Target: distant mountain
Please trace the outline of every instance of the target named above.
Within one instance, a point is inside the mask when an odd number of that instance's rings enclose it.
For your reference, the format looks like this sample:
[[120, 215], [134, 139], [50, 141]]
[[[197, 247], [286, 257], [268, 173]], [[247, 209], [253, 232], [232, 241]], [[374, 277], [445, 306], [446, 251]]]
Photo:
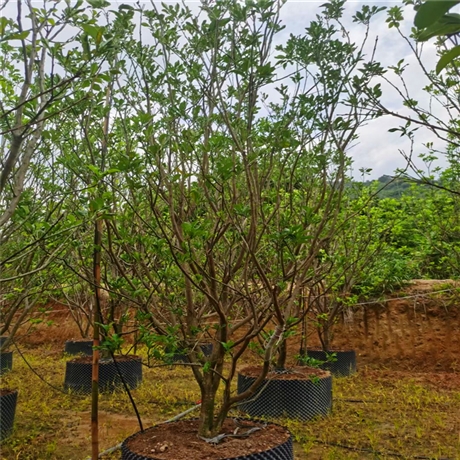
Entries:
[[[370, 181], [366, 181], [363, 183], [367, 186], [370, 186], [377, 182], [379, 183], [380, 192], [378, 193], [378, 197], [383, 198], [400, 198], [404, 194], [408, 192], [412, 184], [416, 183], [415, 179], [411, 180], [411, 178], [395, 178], [392, 176], [387, 175], [383, 175], [376, 180]], [[420, 187], [425, 187], [425, 185], [420, 185]]]

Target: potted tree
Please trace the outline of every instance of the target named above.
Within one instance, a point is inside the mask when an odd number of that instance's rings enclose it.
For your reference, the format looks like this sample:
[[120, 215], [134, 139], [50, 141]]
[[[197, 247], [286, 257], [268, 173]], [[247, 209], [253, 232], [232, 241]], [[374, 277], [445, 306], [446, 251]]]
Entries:
[[[344, 100], [357, 100], [363, 97], [363, 88], [369, 84], [375, 73], [363, 74], [363, 86], [354, 86], [351, 76], [362, 61], [362, 52], [349, 53], [351, 42], [338, 40], [336, 27], [340, 22], [340, 16], [331, 5], [325, 5], [323, 15], [308, 28], [305, 36], [290, 38], [285, 46], [277, 47], [286, 63], [298, 65], [315, 87], [317, 93], [308, 101], [316, 108], [309, 118], [301, 139], [305, 141], [303, 145], [289, 140], [288, 144], [296, 148], [282, 150], [285, 159], [291, 153], [292, 165], [286, 160], [283, 164], [285, 175], [277, 184], [276, 202], [281, 204], [274, 218], [270, 236], [274, 243], [263, 276], [270, 280], [270, 285], [276, 285], [279, 293], [275, 307], [275, 320], [284, 330], [284, 339], [280, 343], [275, 372], [261, 384], [257, 395], [241, 406], [253, 416], [287, 416], [304, 420], [326, 414], [332, 407], [332, 380], [329, 373], [312, 368], [312, 359], [308, 363], [311, 369], [287, 368], [287, 339], [315, 310], [315, 305], [325, 303], [328, 293], [320, 287], [329, 279], [340, 282], [343, 273], [331, 272], [331, 266], [324, 262], [325, 255], [343, 230], [343, 215], [352, 214], [347, 198], [348, 170], [350, 160], [346, 152], [359, 133], [359, 129], [372, 115], [365, 111], [356, 112], [353, 104], [349, 104], [349, 112], [340, 111], [340, 116], [336, 114]], [[252, 369], [241, 369], [238, 380], [239, 391], [244, 391], [253, 380]], [[372, 8], [356, 21], [365, 23], [368, 29], [370, 18], [380, 10]], [[344, 54], [348, 54], [346, 64], [334, 76], [328, 75], [327, 68], [339, 68]], [[292, 138], [296, 137], [300, 123], [296, 122]], [[298, 113], [305, 113], [306, 106], [297, 106]], [[335, 51], [325, 51], [330, 45]], [[299, 145], [305, 150], [299, 155]], [[280, 137], [279, 133], [273, 133], [273, 137]], [[283, 185], [287, 189], [283, 197]], [[340, 123], [333, 122], [336, 116]], [[321, 136], [315, 141], [318, 131]], [[317, 31], [322, 31], [318, 39]]]
[[62, 304], [66, 306], [71, 316], [78, 328], [80, 334], [80, 338], [73, 337], [65, 342], [64, 352], [71, 355], [79, 354], [92, 355], [93, 351], [93, 342], [90, 336], [92, 322], [94, 303], [93, 295], [88, 288], [88, 286], [80, 280], [76, 280], [74, 275], [70, 277], [71, 282], [67, 279], [65, 287], [60, 283], [56, 283], [56, 289], [60, 298], [56, 299]]
[[[134, 355], [121, 355], [121, 347], [124, 342], [124, 325], [129, 319], [128, 311], [131, 305], [123, 297], [111, 295], [113, 287], [117, 285], [119, 264], [113, 262], [111, 251], [107, 251], [107, 257], [102, 257], [102, 247], [111, 247], [110, 240], [112, 236], [104, 233], [102, 224], [109, 213], [116, 215], [116, 204], [103, 178], [108, 178], [112, 172], [105, 171], [111, 160], [112, 143], [107, 140], [112, 137], [114, 145], [117, 138], [112, 136], [109, 120], [111, 115], [112, 105], [111, 93], [113, 84], [109, 82], [106, 86], [106, 92], [95, 91], [92, 103], [79, 105], [73, 112], [74, 119], [60, 127], [72, 140], [57, 146], [65, 153], [69, 148], [79, 152], [77, 156], [66, 155], [63, 164], [68, 170], [68, 179], [73, 188], [82, 188], [86, 190], [90, 219], [80, 226], [81, 238], [74, 242], [62, 264], [64, 268], [72, 267], [71, 279], [78, 275], [77, 287], [93, 293], [92, 299], [87, 302], [88, 310], [84, 311], [81, 304], [78, 307], [88, 325], [86, 332], [92, 327], [93, 339], [88, 345], [93, 356], [78, 356], [67, 362], [64, 383], [66, 389], [79, 392], [95, 394], [95, 384], [100, 391], [112, 391], [118, 388], [132, 389], [137, 387], [142, 379], [142, 359]], [[77, 220], [82, 211], [79, 206], [68, 202], [68, 212]], [[99, 73], [97, 83], [110, 80], [109, 76]], [[74, 97], [80, 95], [80, 88], [75, 88]], [[107, 64], [111, 65], [112, 54]], [[74, 118], [81, 122], [75, 125]], [[82, 318], [80, 313], [76, 319]]]
[[336, 376], [347, 376], [356, 372], [356, 354], [354, 350], [334, 347], [334, 333], [338, 322], [349, 323], [353, 321], [354, 304], [384, 294], [385, 283], [390, 283], [389, 270], [379, 276], [381, 260], [385, 260], [384, 265], [391, 266], [391, 262], [386, 257], [391, 239], [391, 233], [401, 222], [401, 216], [396, 213], [382, 213], [381, 201], [378, 197], [383, 188], [377, 185], [371, 186], [349, 181], [337, 229], [318, 261], [327, 275], [315, 286], [310, 287], [314, 294], [306, 320], [318, 336], [320, 348], [306, 347], [306, 334], [304, 334], [299, 355], [301, 362], [310, 362], [314, 359], [321, 368], [329, 370]]
[[[126, 43], [126, 52], [141, 70], [144, 78], [138, 95], [128, 90], [138, 75], [127, 75], [122, 98], [135, 109], [136, 116], [119, 121], [120, 132], [139, 131], [137, 151], [132, 148], [127, 154], [133, 158], [123, 169], [124, 187], [117, 186], [126, 214], [106, 222], [111, 234], [123, 237], [111, 239], [109, 254], [124, 254], [118, 261], [125, 283], [119, 294], [129, 296], [140, 307], [138, 313], [145, 342], [151, 345], [167, 343], [187, 352], [188, 364], [201, 390], [201, 409], [197, 420], [178, 423], [167, 427], [156, 427], [137, 434], [123, 442], [123, 458], [142, 458], [145, 452], [168, 447], [144, 444], [158, 430], [169, 429], [172, 436], [178, 436], [172, 456], [177, 455], [177, 449], [195, 447], [193, 442], [186, 444], [187, 433], [203, 438], [192, 457], [203, 456], [209, 451], [222, 450], [222, 457], [263, 458], [263, 454], [248, 453], [248, 443], [238, 440], [238, 436], [251, 436], [250, 443], [256, 451], [265, 450], [267, 458], [292, 458], [292, 441], [286, 429], [257, 422], [239, 427], [226, 415], [234, 405], [248, 397], [269, 371], [274, 350], [283, 332], [280, 326], [265, 345], [261, 373], [247, 391], [237, 396], [231, 392], [237, 365], [252, 339], [260, 335], [273, 315], [273, 292], [267, 295], [256, 267], [259, 262], [260, 237], [264, 232], [259, 212], [263, 191], [258, 185], [259, 164], [256, 158], [262, 147], [262, 138], [249, 141], [247, 129], [256, 135], [259, 128], [255, 117], [260, 92], [275, 77], [268, 58], [273, 36], [280, 30], [278, 5], [274, 2], [252, 7], [225, 1], [212, 6], [203, 4], [201, 10], [218, 29], [218, 36], [208, 35], [208, 24], [193, 14], [188, 7], [163, 6], [165, 14], [143, 10], [144, 24], [153, 38], [154, 44]], [[230, 73], [241, 82], [227, 89], [232, 106], [228, 108], [218, 94]], [[264, 72], [246, 75], [241, 69], [255, 57]], [[203, 64], [211, 54], [220, 72], [208, 72]], [[205, 341], [213, 344], [212, 354], [207, 357], [198, 346]], [[161, 65], [152, 57], [160, 48], [167, 65]], [[253, 15], [266, 31], [262, 36], [250, 19]], [[243, 54], [228, 59], [228, 51], [233, 48]], [[180, 69], [174, 69], [177, 55], [184, 63]], [[215, 448], [212, 443], [217, 439], [226, 439]], [[175, 114], [172, 107], [183, 107]], [[146, 95], [151, 103], [144, 104]], [[141, 128], [147, 121], [148, 129]]]
[[[126, 39], [122, 47], [136, 70], [119, 80], [117, 99], [131, 108], [130, 117], [120, 117], [113, 119], [114, 132], [118, 132], [124, 149], [118, 163], [120, 172], [113, 187], [123, 212], [105, 221], [111, 239], [105, 249], [123, 279], [115, 290], [139, 306], [137, 313], [145, 342], [152, 348], [167, 341], [187, 351], [188, 364], [201, 390], [201, 406], [198, 420], [140, 432], [123, 443], [123, 458], [142, 458], [168, 454], [168, 446], [149, 441], [156, 435], [175, 437], [173, 457], [179, 444], [185, 449], [185, 433], [198, 434], [204, 441], [197, 447], [202, 457], [204, 450], [219, 451], [222, 457], [263, 458], [254, 453], [224, 450], [233, 443], [215, 447], [207, 444], [236, 438], [234, 422], [227, 417], [231, 408], [253, 396], [272, 368], [275, 353], [299, 318], [293, 318], [301, 291], [313, 280], [322, 279], [314, 262], [336, 222], [348, 160], [345, 150], [369, 115], [354, 106], [346, 118], [335, 115], [341, 102], [328, 106], [330, 100], [360, 97], [359, 86], [350, 75], [363, 58], [361, 49], [356, 57], [354, 44], [338, 40], [339, 31], [327, 32], [337, 12], [332, 4], [325, 7], [324, 17], [312, 26], [325, 32], [328, 40], [294, 37], [275, 60], [270, 56], [274, 38], [281, 30], [279, 3], [271, 1], [248, 5], [224, 0], [211, 5], [203, 2], [199, 19], [185, 6], [163, 6], [161, 11], [141, 9], [143, 34], [150, 33], [149, 44]], [[240, 361], [250, 343], [274, 323], [274, 330], [262, 343], [260, 368], [248, 388], [234, 396], [231, 385]], [[254, 423], [251, 437], [270, 433], [278, 459], [283, 451], [292, 457], [292, 446], [286, 432]], [[291, 66], [295, 71], [293, 96], [287, 85], [274, 85], [283, 68]], [[213, 343], [213, 352], [207, 358], [198, 346], [204, 337]], [[375, 71], [371, 68], [358, 77], [360, 85], [368, 85]], [[345, 60], [349, 66], [345, 76], [330, 71]], [[125, 7], [123, 15], [128, 30], [131, 26], [132, 7]], [[289, 221], [300, 210], [301, 222], [291, 227]], [[312, 89], [305, 89], [305, 80], [313, 76]], [[311, 187], [300, 184], [312, 175]], [[182, 454], [197, 459], [196, 450]], [[138, 133], [135, 144], [130, 140], [133, 132]], [[330, 52], [318, 51], [330, 43]], [[327, 62], [326, 57], [336, 56], [337, 61]], [[320, 63], [322, 72], [312, 70]], [[275, 90], [273, 99], [265, 92]], [[367, 23], [375, 10], [362, 21]], [[297, 166], [303, 173], [296, 176]]]

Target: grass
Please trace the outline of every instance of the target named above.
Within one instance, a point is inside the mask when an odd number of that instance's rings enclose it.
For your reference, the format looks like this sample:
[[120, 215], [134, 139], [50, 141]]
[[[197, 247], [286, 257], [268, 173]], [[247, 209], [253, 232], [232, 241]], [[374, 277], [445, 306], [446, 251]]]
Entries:
[[[295, 439], [296, 459], [347, 459], [440, 458], [460, 459], [460, 374], [444, 374], [442, 379], [437, 379], [437, 374], [417, 374], [363, 369], [355, 376], [334, 381], [334, 405], [332, 414], [326, 418], [304, 423], [285, 420], [279, 421], [289, 427]], [[27, 366], [15, 351], [13, 371], [2, 377], [2, 386], [20, 390], [14, 434], [1, 445], [1, 460], [85, 460], [90, 453], [90, 397], [61, 392], [67, 358], [55, 347], [47, 347], [25, 350], [24, 356], [37, 373], [57, 389], [52, 388], [39, 379]], [[152, 369], [144, 368], [144, 379], [139, 389], [133, 391], [144, 425], [148, 426], [168, 419], [194, 405], [201, 396], [189, 368], [165, 366]], [[135, 415], [127, 396], [121, 393], [100, 396], [100, 428], [101, 450], [111, 447], [139, 429]], [[120, 458], [118, 452], [106, 459]]]
[[347, 459], [424, 458], [460, 458], [460, 404], [458, 391], [437, 389], [420, 383], [415, 383], [411, 377], [399, 378], [397, 374], [392, 378], [386, 375], [380, 379], [376, 370], [370, 374], [362, 373], [349, 378], [337, 380], [334, 385], [334, 412], [327, 418], [303, 425], [292, 421], [288, 425], [303, 448], [308, 458], [329, 459]]

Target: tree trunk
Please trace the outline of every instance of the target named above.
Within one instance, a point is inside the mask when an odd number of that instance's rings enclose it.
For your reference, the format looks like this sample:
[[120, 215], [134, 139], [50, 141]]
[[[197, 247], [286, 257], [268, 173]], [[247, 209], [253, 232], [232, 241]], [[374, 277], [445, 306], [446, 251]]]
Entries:
[[[93, 267], [94, 271], [95, 295], [95, 303], [93, 329], [93, 339], [94, 347], [100, 346], [100, 336], [99, 325], [101, 322], [100, 312], [101, 313], [100, 296], [101, 266], [102, 222], [98, 218], [95, 223]], [[96, 347], [93, 351], [92, 371], [91, 426], [92, 450], [92, 460], [97, 460], [99, 453], [98, 422], [98, 393], [99, 371], [99, 351]]]
[[322, 346], [324, 351], [329, 351], [330, 347], [331, 337], [331, 328], [329, 324], [325, 324], [323, 327]]
[[199, 425], [199, 430], [198, 435], [207, 438], [211, 438], [217, 435], [220, 430], [220, 425], [219, 427], [215, 426], [214, 412], [215, 406], [215, 395], [212, 391], [212, 380], [205, 377], [202, 390], [202, 397], [200, 410]]
[[278, 356], [276, 366], [277, 369], [284, 369], [285, 367], [287, 356], [287, 345], [286, 340], [283, 340], [280, 345], [278, 349]]

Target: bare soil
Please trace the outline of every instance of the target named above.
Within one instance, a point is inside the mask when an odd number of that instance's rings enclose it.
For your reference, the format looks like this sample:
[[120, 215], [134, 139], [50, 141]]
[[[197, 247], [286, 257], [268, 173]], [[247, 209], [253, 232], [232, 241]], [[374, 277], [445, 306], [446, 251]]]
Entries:
[[92, 342], [92, 339], [90, 338], [82, 338], [80, 339], [75, 339], [69, 340], [66, 342], [77, 343], [81, 343]]
[[262, 428], [252, 433], [247, 437], [227, 437], [220, 443], [216, 445], [207, 442], [197, 437], [198, 420], [188, 420], [167, 424], [160, 425], [141, 434], [128, 441], [127, 445], [130, 450], [147, 458], [162, 460], [189, 460], [193, 459], [212, 460], [235, 458], [253, 453], [266, 451], [285, 442], [289, 437], [288, 431], [283, 427], [273, 424], [266, 425], [256, 422], [245, 422], [242, 426], [238, 426], [233, 419], [227, 419], [220, 433], [233, 434], [242, 434], [254, 427]]
[[7, 388], [0, 388], [0, 396], [6, 396], [6, 395], [14, 393], [15, 390], [5, 389]]
[[[426, 372], [460, 372], [460, 292], [451, 292], [447, 290], [458, 286], [458, 282], [450, 280], [415, 280], [402, 291], [395, 293], [385, 301], [358, 306], [337, 324], [332, 349], [356, 349], [358, 367], [368, 366], [373, 368], [406, 371], [415, 373]], [[314, 331], [309, 331], [308, 348], [319, 347], [320, 343]], [[289, 355], [293, 356], [299, 352], [298, 343], [289, 342]]]

